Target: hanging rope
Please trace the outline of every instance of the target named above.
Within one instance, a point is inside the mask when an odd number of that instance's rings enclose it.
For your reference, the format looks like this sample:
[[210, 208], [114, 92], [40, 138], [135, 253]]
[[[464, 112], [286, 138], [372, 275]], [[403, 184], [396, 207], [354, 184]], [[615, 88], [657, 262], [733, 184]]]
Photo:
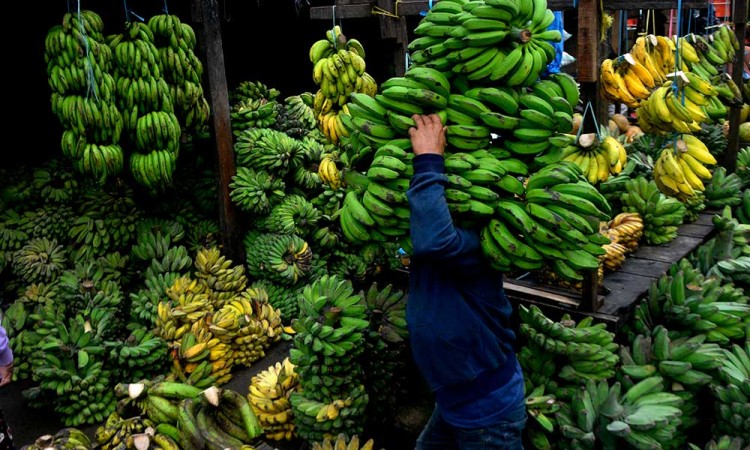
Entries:
[[77, 0], [77, 12], [79, 31], [82, 35], [85, 48], [85, 66], [87, 81], [87, 90], [86, 97], [93, 96], [98, 103], [99, 98], [98, 97], [97, 86], [90, 57], [90, 43], [83, 24], [84, 20], [81, 13], [81, 1]]
[[398, 13], [399, 4], [401, 0], [396, 0], [394, 7], [394, 12], [392, 13], [384, 9], [374, 5], [370, 13], [376, 15], [381, 15], [389, 17], [398, 19], [400, 17]]
[[167, 15], [169, 15], [168, 7], [167, 2], [167, 0], [164, 0], [164, 5], [163, 12]]
[[590, 112], [591, 117], [594, 122], [595, 130], [595, 135], [600, 141], [601, 137], [599, 127], [599, 126], [592, 103], [588, 101], [584, 109], [581, 120], [581, 125], [578, 130], [576, 137], [576, 142], [578, 142], [581, 136], [583, 129], [583, 125], [585, 122], [587, 114]]

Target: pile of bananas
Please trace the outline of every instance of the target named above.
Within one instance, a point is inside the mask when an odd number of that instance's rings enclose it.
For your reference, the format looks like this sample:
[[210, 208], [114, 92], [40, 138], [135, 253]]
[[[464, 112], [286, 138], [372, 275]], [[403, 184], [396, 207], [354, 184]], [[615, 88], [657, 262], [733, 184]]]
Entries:
[[103, 184], [110, 178], [120, 174], [124, 166], [124, 153], [119, 143], [124, 124], [120, 111], [115, 103], [116, 83], [111, 74], [113, 53], [107, 44], [103, 35], [104, 24], [100, 16], [91, 10], [83, 10], [78, 13], [65, 13], [62, 24], [51, 27], [45, 39], [45, 61], [47, 65], [48, 83], [52, 90], [51, 101], [52, 112], [57, 116], [64, 129], [61, 144], [63, 154], [72, 160], [77, 171], [94, 179]]
[[562, 149], [561, 160], [573, 162], [580, 167], [589, 183], [594, 184], [607, 181], [611, 175], [619, 175], [627, 162], [627, 152], [621, 140], [610, 133], [606, 127], [601, 126], [598, 138], [588, 134], [582, 134], [574, 145], [570, 145]]
[[313, 255], [312, 250], [307, 242], [295, 234], [290, 235], [249, 232], [243, 242], [246, 253], [248, 274], [255, 277], [267, 279], [281, 284], [292, 285], [303, 279], [310, 270]]
[[[119, 434], [124, 439], [139, 438], [139, 434], [133, 436], [132, 432], [122, 432], [123, 421], [147, 422], [149, 429], [145, 433], [159, 445], [171, 444], [170, 449], [179, 449], [189, 446], [196, 449], [215, 448], [250, 449], [250, 443], [263, 433], [259, 421], [247, 399], [237, 392], [212, 386], [204, 390], [187, 384], [160, 380], [142, 380], [141, 382], [128, 384], [118, 384], [115, 389], [123, 404], [123, 414], [114, 414], [105, 425], [97, 429], [97, 439], [109, 443]], [[154, 439], [161, 434], [165, 439]], [[122, 419], [124, 413], [129, 419]]]
[[528, 178], [522, 202], [514, 200], [500, 200], [491, 214], [495, 214], [480, 232], [481, 243], [484, 254], [492, 266], [501, 271], [517, 270], [526, 271], [539, 269], [546, 265], [564, 280], [580, 282], [583, 278], [580, 272], [599, 269], [598, 257], [606, 254], [601, 246], [609, 243], [609, 239], [599, 233], [599, 221], [608, 219], [611, 212], [609, 205], [593, 186], [586, 181], [579, 167], [571, 163], [558, 163], [546, 166]]
[[571, 441], [569, 445], [579, 448], [595, 448], [599, 441], [608, 442], [613, 446], [626, 445], [641, 449], [650, 448], [662, 448], [662, 443], [670, 442], [675, 436], [680, 419], [682, 398], [665, 391], [664, 379], [659, 376], [651, 376], [629, 387], [617, 381], [610, 387], [605, 379], [598, 382], [587, 380], [585, 387], [577, 391], [570, 404], [563, 404], [555, 416], [563, 436]]
[[172, 100], [174, 104], [174, 112], [183, 128], [190, 130], [201, 131], [207, 124], [210, 112], [210, 108], [203, 92], [202, 81], [203, 67], [201, 62], [194, 53], [197, 42], [195, 32], [191, 26], [181, 22], [177, 16], [172, 14], [153, 15], [147, 23], [153, 34], [154, 38], [153, 42], [159, 52], [163, 76], [169, 86]]
[[[637, 108], [640, 104], [641, 100], [646, 99], [651, 95], [651, 90], [655, 88], [656, 82], [650, 71], [631, 54], [627, 53], [615, 59], [605, 59], [602, 63], [600, 69], [601, 92], [604, 98], [616, 103], [622, 103], [631, 108]], [[663, 84], [661, 78], [659, 84]]]
[[278, 116], [277, 99], [280, 93], [277, 89], [271, 88], [260, 82], [248, 81], [244, 81], [237, 86], [230, 94], [231, 109], [230, 114], [233, 133], [236, 137], [244, 130], [251, 128], [264, 128], [269, 127], [275, 124]]
[[374, 96], [378, 89], [377, 84], [370, 74], [366, 73], [365, 52], [363, 46], [356, 38], [348, 39], [341, 31], [340, 26], [336, 25], [331, 29], [326, 31], [326, 39], [320, 39], [311, 46], [309, 53], [310, 60], [313, 65], [313, 80], [319, 88], [314, 97], [313, 106], [320, 128], [326, 137], [334, 144], [338, 144], [340, 138], [348, 135], [348, 131], [344, 127], [340, 116], [343, 106], [349, 102], [350, 93], [362, 93], [369, 96]]
[[714, 370], [722, 364], [723, 356], [722, 349], [715, 343], [705, 343], [705, 335], [670, 339], [668, 330], [660, 325], [653, 330], [653, 336], [637, 335], [632, 342], [632, 349], [623, 346], [620, 353], [623, 363], [618, 372], [624, 382], [635, 383], [645, 378], [661, 375], [667, 382], [667, 386], [671, 386], [670, 392], [683, 400], [679, 407], [682, 411], [681, 422], [677, 428], [681, 431], [669, 444], [672, 449], [685, 446], [686, 431], [699, 423], [698, 410], [698, 396], [702, 387], [707, 386], [713, 379]]
[[643, 175], [626, 182], [626, 190], [621, 196], [624, 212], [632, 212], [640, 214], [643, 224], [643, 234], [647, 243], [656, 245], [669, 243], [676, 238], [678, 227], [682, 224], [685, 213], [685, 206], [678, 200], [664, 195], [654, 181], [648, 181]]
[[112, 348], [109, 353], [110, 361], [115, 362], [120, 370], [115, 371], [116, 375], [115, 379], [127, 379], [131, 380], [146, 379], [165, 373], [169, 363], [167, 342], [144, 328], [136, 328], [124, 341], [111, 343]]
[[628, 253], [636, 251], [643, 234], [644, 227], [642, 217], [636, 212], [624, 212], [616, 215], [611, 221], [606, 224], [606, 233], [611, 240], [625, 247]]
[[708, 450], [741, 450], [745, 448], [743, 439], [733, 436], [724, 435], [717, 438], [712, 439], [705, 444], [705, 448], [691, 443], [687, 444], [690, 450], [699, 450], [703, 449]]
[[311, 130], [317, 129], [317, 120], [315, 112], [313, 108], [314, 96], [311, 92], [305, 92], [284, 98], [283, 109], [277, 117], [277, 122], [279, 130], [294, 138], [300, 139], [310, 134]]
[[409, 44], [412, 62], [416, 65], [434, 68], [442, 72], [453, 72], [461, 75], [472, 81], [499, 83], [506, 86], [528, 86], [534, 83], [547, 66], [555, 57], [555, 49], [549, 42], [561, 42], [561, 33], [557, 30], [547, 30], [554, 20], [554, 13], [547, 8], [546, 0], [472, 2], [464, 0], [453, 0], [436, 7], [432, 7], [414, 30], [415, 35], [420, 36]]
[[[133, 449], [138, 448], [151, 448], [150, 443], [155, 423], [148, 418], [137, 416], [125, 419], [116, 412], [112, 412], [107, 418], [105, 423], [97, 428], [95, 434], [95, 438], [98, 444], [97, 448], [108, 450], [119, 448]], [[163, 448], [169, 450], [174, 450], [174, 443], [171, 439], [162, 445], [158, 444], [158, 448]], [[136, 448], [136, 441], [140, 445]]]
[[129, 22], [125, 32], [113, 37], [109, 42], [114, 58], [114, 77], [117, 88], [117, 105], [123, 115], [124, 129], [134, 150], [129, 157], [130, 171], [135, 181], [153, 193], [171, 186], [177, 158], [182, 130], [175, 112], [175, 103], [165, 78], [160, 53], [154, 44], [155, 36], [147, 24], [139, 22]]
[[214, 309], [218, 310], [241, 294], [247, 286], [248, 282], [243, 264], [236, 264], [231, 260], [222, 255], [218, 247], [211, 248], [203, 248], [198, 251], [195, 258], [195, 270], [193, 274], [205, 288]]
[[[661, 323], [668, 327], [677, 336], [693, 336], [697, 334], [705, 334], [708, 341], [726, 345], [746, 338], [747, 331], [744, 322], [750, 315], [750, 305], [742, 289], [722, 280], [713, 277], [707, 278], [691, 265], [686, 258], [671, 267], [669, 273], [654, 281], [650, 289], [648, 298], [637, 307], [635, 317], [639, 320], [635, 322], [636, 331], [645, 334], [657, 324]], [[693, 290], [690, 286], [702, 286], [702, 291]]]
[[297, 317], [299, 308], [297, 301], [298, 294], [303, 286], [299, 283], [295, 285], [284, 285], [264, 280], [258, 280], [250, 285], [249, 291], [254, 290], [259, 293], [264, 292], [268, 303], [279, 312], [282, 323], [286, 324], [290, 323], [292, 319]]
[[178, 342], [171, 343], [170, 347], [173, 360], [171, 374], [173, 378], [200, 387], [205, 387], [215, 384], [221, 385], [231, 380], [231, 369], [234, 363], [234, 354], [231, 346], [222, 342], [211, 333], [205, 318], [193, 323], [190, 330], [184, 334], [182, 339]]
[[288, 357], [281, 361], [271, 366], [253, 377], [249, 386], [248, 400], [258, 418], [266, 438], [274, 441], [291, 440], [295, 435], [295, 425], [289, 398], [292, 392], [298, 387], [299, 381], [295, 368]]
[[358, 434], [347, 438], [347, 435], [340, 433], [335, 438], [330, 437], [318, 442], [317, 441], [312, 443], [312, 450], [373, 450], [374, 440], [372, 439], [367, 440], [364, 444], [360, 445], [360, 440]]
[[748, 425], [750, 418], [750, 344], [746, 342], [744, 348], [736, 344], [732, 345], [731, 349], [723, 349], [724, 355], [721, 365], [718, 369], [718, 379], [713, 388], [713, 392], [717, 405], [719, 419], [716, 427], [718, 432], [738, 437], [746, 442], [750, 441], [750, 429]]
[[742, 190], [744, 183], [737, 173], [730, 173], [729, 175], [724, 167], [719, 166], [715, 168], [711, 181], [705, 185], [705, 189], [704, 193], [706, 200], [706, 206], [715, 209], [722, 209], [727, 206], [734, 207], [739, 205], [742, 201]]
[[364, 350], [364, 333], [370, 325], [366, 315], [366, 307], [361, 296], [355, 294], [350, 281], [339, 279], [335, 276], [324, 275], [304, 288], [299, 298], [300, 310], [299, 318], [291, 324], [294, 330], [293, 347], [290, 351], [290, 359], [299, 377], [299, 390], [291, 394], [290, 398], [298, 436], [309, 442], [319, 441], [342, 432], [352, 435], [361, 433], [364, 426], [364, 415], [368, 397], [363, 385], [364, 374], [359, 357]]
[[43, 450], [47, 449], [56, 450], [61, 450], [73, 448], [80, 450], [90, 450], [94, 448], [88, 436], [82, 431], [76, 428], [64, 428], [52, 435], [47, 434], [36, 439], [32, 444], [21, 447], [22, 450]]
[[[593, 324], [590, 316], [576, 324], [571, 321], [556, 322], [549, 318], [537, 307], [533, 305], [528, 308], [522, 305], [519, 309], [519, 316], [521, 320], [520, 333], [524, 336], [531, 351], [522, 355], [521, 359], [536, 359], [538, 353], [547, 353], [555, 355], [555, 366], [560, 365], [560, 369], [543, 377], [538, 377], [532, 381], [534, 386], [545, 385], [549, 381], [556, 381], [556, 384], [578, 386], [588, 380], [605, 380], [614, 376], [619, 357], [616, 352], [620, 347], [614, 342], [614, 334], [607, 331], [606, 324]], [[521, 363], [530, 368], [534, 363], [528, 360]], [[548, 379], [556, 376], [554, 380]], [[548, 359], [541, 356], [542, 360]]]
[[[78, 315], [68, 320], [53, 316], [60, 311], [49, 310], [53, 317], [40, 317], [37, 312], [31, 315], [31, 319], [40, 321], [35, 332], [44, 336], [37, 346], [37, 350], [32, 361], [32, 377], [38, 381], [38, 386], [25, 391], [25, 395], [53, 395], [55, 411], [66, 426], [75, 426], [100, 422], [115, 408], [115, 397], [107, 386], [111, 373], [105, 365], [106, 359], [102, 328], [107, 326], [112, 314], [103, 310], [108, 316], [98, 323]], [[54, 328], [49, 328], [47, 324], [53, 324]]]
[[43, 237], [30, 240], [18, 250], [14, 252], [11, 261], [11, 269], [14, 274], [26, 283], [30, 284], [35, 283], [47, 283], [57, 278], [65, 268], [67, 264], [68, 256], [63, 246], [58, 244], [57, 240], [51, 240]]
[[709, 99], [717, 96], [718, 92], [711, 83], [690, 72], [683, 72], [683, 79], [668, 81], [658, 88], [646, 99], [641, 102], [637, 110], [638, 122], [639, 127], [646, 133], [662, 134], [679, 133], [691, 134], [701, 130], [701, 124], [713, 122], [707, 110]]
[[697, 138], [689, 134], [683, 134], [673, 143], [666, 144], [655, 163], [653, 173], [654, 180], [663, 194], [670, 196], [677, 197], [683, 200], [695, 196], [704, 191], [705, 187], [702, 180], [711, 180], [713, 175], [706, 165], [716, 165], [716, 160], [705, 145]]
[[275, 206], [273, 207], [268, 216], [260, 220], [257, 226], [260, 230], [271, 233], [282, 234], [294, 234], [306, 238], [312, 235], [322, 215], [320, 211], [309, 201], [303, 195], [295, 194], [289, 194]]

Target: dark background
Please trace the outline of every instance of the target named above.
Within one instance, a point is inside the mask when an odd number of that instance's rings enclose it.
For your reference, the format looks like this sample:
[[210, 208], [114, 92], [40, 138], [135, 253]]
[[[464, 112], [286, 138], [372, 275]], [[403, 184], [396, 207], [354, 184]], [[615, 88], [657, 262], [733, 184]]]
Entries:
[[[243, 81], [258, 81], [280, 91], [280, 98], [309, 91], [314, 93], [317, 89], [312, 80], [312, 64], [309, 60], [309, 48], [316, 40], [325, 38], [325, 31], [333, 26], [332, 20], [310, 20], [309, 7], [331, 4], [319, 1], [310, 5], [303, 0], [298, 9], [295, 0], [219, 0], [227, 81], [230, 89]], [[6, 140], [3, 164], [36, 163], [61, 154], [59, 144], [62, 128], [50, 109], [50, 95], [44, 58], [44, 42], [48, 29], [61, 22], [69, 7], [75, 11], [79, 2], [58, 0], [54, 2], [13, 2], [5, 15], [9, 22], [19, 21], [13, 33], [6, 27], [5, 64], [8, 76], [6, 88]], [[391, 50], [393, 43], [380, 40], [378, 19], [368, 18], [338, 21], [345, 35], [360, 40], [366, 49], [367, 72], [380, 82], [392, 75]], [[124, 2], [109, 0], [83, 0], [80, 7], [97, 12], [104, 21], [105, 35], [122, 33], [126, 24]], [[145, 20], [163, 12], [164, 0], [127, 0], [127, 7]], [[193, 23], [191, 15], [191, 0], [166, 2], [170, 12], [199, 31], [199, 24]], [[205, 57], [199, 48], [195, 52], [205, 65]], [[203, 38], [197, 33], [199, 47]], [[208, 88], [204, 72], [204, 90]]]

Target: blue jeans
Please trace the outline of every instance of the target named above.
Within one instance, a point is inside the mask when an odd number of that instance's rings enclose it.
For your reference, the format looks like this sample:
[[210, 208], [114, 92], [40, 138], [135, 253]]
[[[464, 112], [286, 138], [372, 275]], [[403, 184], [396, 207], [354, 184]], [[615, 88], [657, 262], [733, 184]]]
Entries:
[[497, 423], [484, 428], [472, 429], [467, 429], [455, 427], [446, 422], [436, 408], [427, 424], [417, 440], [416, 445], [416, 450], [523, 450], [522, 437], [527, 418], [525, 409], [522, 409], [517, 413]]

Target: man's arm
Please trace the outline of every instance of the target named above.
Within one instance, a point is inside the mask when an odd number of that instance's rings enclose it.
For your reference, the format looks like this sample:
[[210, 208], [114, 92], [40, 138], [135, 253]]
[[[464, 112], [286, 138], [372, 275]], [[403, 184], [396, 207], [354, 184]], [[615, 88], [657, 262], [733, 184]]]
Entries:
[[414, 174], [407, 192], [411, 213], [411, 238], [415, 257], [423, 258], [446, 263], [453, 267], [473, 267], [480, 263], [480, 244], [477, 234], [455, 227], [446, 201], [444, 191], [447, 180], [444, 171], [445, 130], [437, 115], [419, 116], [414, 115], [416, 127], [410, 128], [410, 135], [415, 156], [413, 160]]

